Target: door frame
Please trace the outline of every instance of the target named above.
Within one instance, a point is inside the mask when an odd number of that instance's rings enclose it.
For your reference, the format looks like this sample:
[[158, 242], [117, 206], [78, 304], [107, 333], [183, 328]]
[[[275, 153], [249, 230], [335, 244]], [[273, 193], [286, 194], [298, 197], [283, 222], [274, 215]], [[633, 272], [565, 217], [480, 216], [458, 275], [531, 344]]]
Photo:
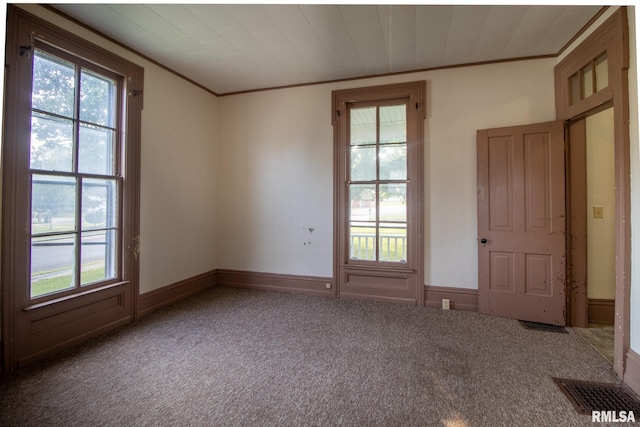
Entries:
[[[628, 83], [629, 55], [629, 33], [627, 8], [623, 6], [617, 9], [606, 21], [561, 61], [554, 68], [555, 80], [556, 116], [559, 120], [571, 121], [586, 115], [608, 103], [614, 107], [614, 122], [616, 233], [615, 231], [616, 275], [616, 289], [614, 334], [614, 369], [621, 378], [624, 377], [626, 356], [630, 348], [630, 300], [631, 278], [631, 211], [630, 186], [629, 88]], [[605, 51], [607, 51], [609, 86], [579, 101], [571, 103], [569, 78]], [[587, 305], [586, 285], [582, 284], [571, 290], [567, 301], [571, 310], [577, 312]]]
[[567, 122], [566, 127], [565, 150], [566, 176], [567, 253], [567, 324], [576, 327], [587, 327], [588, 319], [587, 274], [587, 191], [586, 184], [587, 180], [586, 159], [586, 120], [581, 120]]
[[567, 295], [567, 320], [569, 325], [576, 327], [587, 328], [589, 319], [588, 276], [587, 260], [588, 242], [587, 226], [589, 213], [587, 203], [587, 143], [586, 124], [588, 117], [614, 107], [610, 101], [583, 115], [567, 121], [565, 127], [567, 196], [566, 208], [567, 214], [567, 287], [569, 291]]

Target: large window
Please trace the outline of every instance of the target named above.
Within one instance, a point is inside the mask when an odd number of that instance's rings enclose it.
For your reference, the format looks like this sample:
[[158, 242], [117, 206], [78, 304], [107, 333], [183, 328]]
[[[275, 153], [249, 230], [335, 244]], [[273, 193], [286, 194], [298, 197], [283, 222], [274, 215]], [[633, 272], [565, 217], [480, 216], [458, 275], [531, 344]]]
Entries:
[[422, 266], [424, 258], [422, 245], [423, 225], [423, 127], [425, 115], [425, 82], [411, 82], [382, 86], [333, 91], [333, 102], [335, 162], [335, 239], [336, 296], [418, 304], [423, 304]]
[[143, 83], [143, 68], [17, 7], [8, 5], [7, 24], [5, 102], [2, 148], [2, 234], [1, 266], [2, 338], [4, 346], [4, 371], [9, 372], [69, 346], [129, 322], [136, 317], [139, 263], [138, 250], [139, 227], [140, 138]]
[[349, 108], [349, 143], [350, 147], [349, 166], [350, 181], [348, 181], [350, 200], [349, 208], [350, 258], [354, 260], [397, 262], [406, 263], [407, 249], [407, 208], [406, 204], [408, 179], [407, 172], [407, 112], [406, 103], [395, 105], [380, 105]]
[[44, 46], [36, 48], [33, 69], [30, 151], [31, 221], [30, 297], [34, 298], [61, 292], [78, 290], [86, 286], [120, 278], [118, 272], [120, 251], [118, 245], [121, 217], [118, 203], [121, 184], [119, 155], [121, 120], [119, 95], [122, 78], [103, 69], [51, 48]]

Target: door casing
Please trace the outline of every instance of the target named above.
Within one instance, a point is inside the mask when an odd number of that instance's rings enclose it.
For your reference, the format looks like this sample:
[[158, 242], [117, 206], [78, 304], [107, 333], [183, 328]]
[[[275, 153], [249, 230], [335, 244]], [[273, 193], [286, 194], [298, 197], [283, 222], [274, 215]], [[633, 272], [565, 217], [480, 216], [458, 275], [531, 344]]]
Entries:
[[[620, 377], [624, 378], [626, 360], [630, 345], [630, 300], [631, 278], [631, 194], [629, 114], [629, 84], [628, 80], [629, 60], [629, 23], [626, 6], [621, 6], [613, 12], [609, 18], [560, 62], [554, 68], [556, 111], [557, 120], [573, 121], [607, 104], [612, 104], [614, 112], [615, 200], [616, 230], [615, 234], [616, 282], [614, 341], [614, 369]], [[608, 87], [572, 104], [570, 94], [570, 77], [606, 51], [608, 60]], [[569, 300], [573, 303], [577, 298], [586, 305], [586, 290], [572, 290], [573, 295]]]

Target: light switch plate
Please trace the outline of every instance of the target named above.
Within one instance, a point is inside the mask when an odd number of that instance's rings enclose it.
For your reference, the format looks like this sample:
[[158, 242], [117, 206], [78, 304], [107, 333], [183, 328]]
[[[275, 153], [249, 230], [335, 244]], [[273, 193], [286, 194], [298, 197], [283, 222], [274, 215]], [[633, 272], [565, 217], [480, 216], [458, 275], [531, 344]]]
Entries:
[[602, 218], [604, 217], [603, 208], [602, 206], [594, 206], [593, 209], [593, 214], [594, 218]]

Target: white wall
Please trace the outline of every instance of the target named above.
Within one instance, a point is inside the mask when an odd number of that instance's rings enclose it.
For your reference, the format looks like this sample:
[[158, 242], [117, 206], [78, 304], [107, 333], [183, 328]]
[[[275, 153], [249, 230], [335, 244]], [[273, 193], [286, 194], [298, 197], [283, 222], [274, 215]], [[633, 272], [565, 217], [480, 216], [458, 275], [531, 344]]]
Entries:
[[216, 170], [217, 148], [217, 98], [190, 83], [167, 72], [157, 72], [145, 67], [145, 105], [142, 118], [141, 205], [141, 266], [140, 289], [141, 293], [213, 270], [217, 267], [217, 174]]
[[[425, 123], [426, 284], [477, 289], [476, 194], [476, 129], [542, 122], [554, 119], [553, 59], [540, 59], [435, 71], [312, 86], [275, 90], [220, 98], [219, 198], [220, 229], [219, 268], [239, 270], [332, 277], [333, 235], [333, 130], [331, 124], [331, 90], [416, 80], [427, 80], [428, 116]], [[313, 243], [306, 245], [310, 227], [314, 228]]]
[[144, 108], [142, 114], [141, 209], [140, 260], [140, 292], [143, 293], [216, 269], [217, 222], [216, 201], [216, 175], [217, 97], [122, 48], [102, 39], [94, 33], [67, 21], [54, 13], [34, 4], [20, 4], [22, 8], [144, 67]]
[[[615, 299], [616, 287], [615, 252], [615, 164], [614, 141], [613, 107], [586, 118], [587, 181], [587, 230], [588, 252], [587, 256], [588, 288], [588, 299]], [[593, 209], [596, 205], [604, 209], [602, 218], [596, 218]]]
[[333, 163], [330, 90], [322, 85], [225, 97], [221, 98], [219, 109], [221, 126], [218, 169], [219, 219], [219, 236], [218, 259], [220, 268], [258, 272], [281, 273], [327, 277], [332, 277], [333, 207]]

